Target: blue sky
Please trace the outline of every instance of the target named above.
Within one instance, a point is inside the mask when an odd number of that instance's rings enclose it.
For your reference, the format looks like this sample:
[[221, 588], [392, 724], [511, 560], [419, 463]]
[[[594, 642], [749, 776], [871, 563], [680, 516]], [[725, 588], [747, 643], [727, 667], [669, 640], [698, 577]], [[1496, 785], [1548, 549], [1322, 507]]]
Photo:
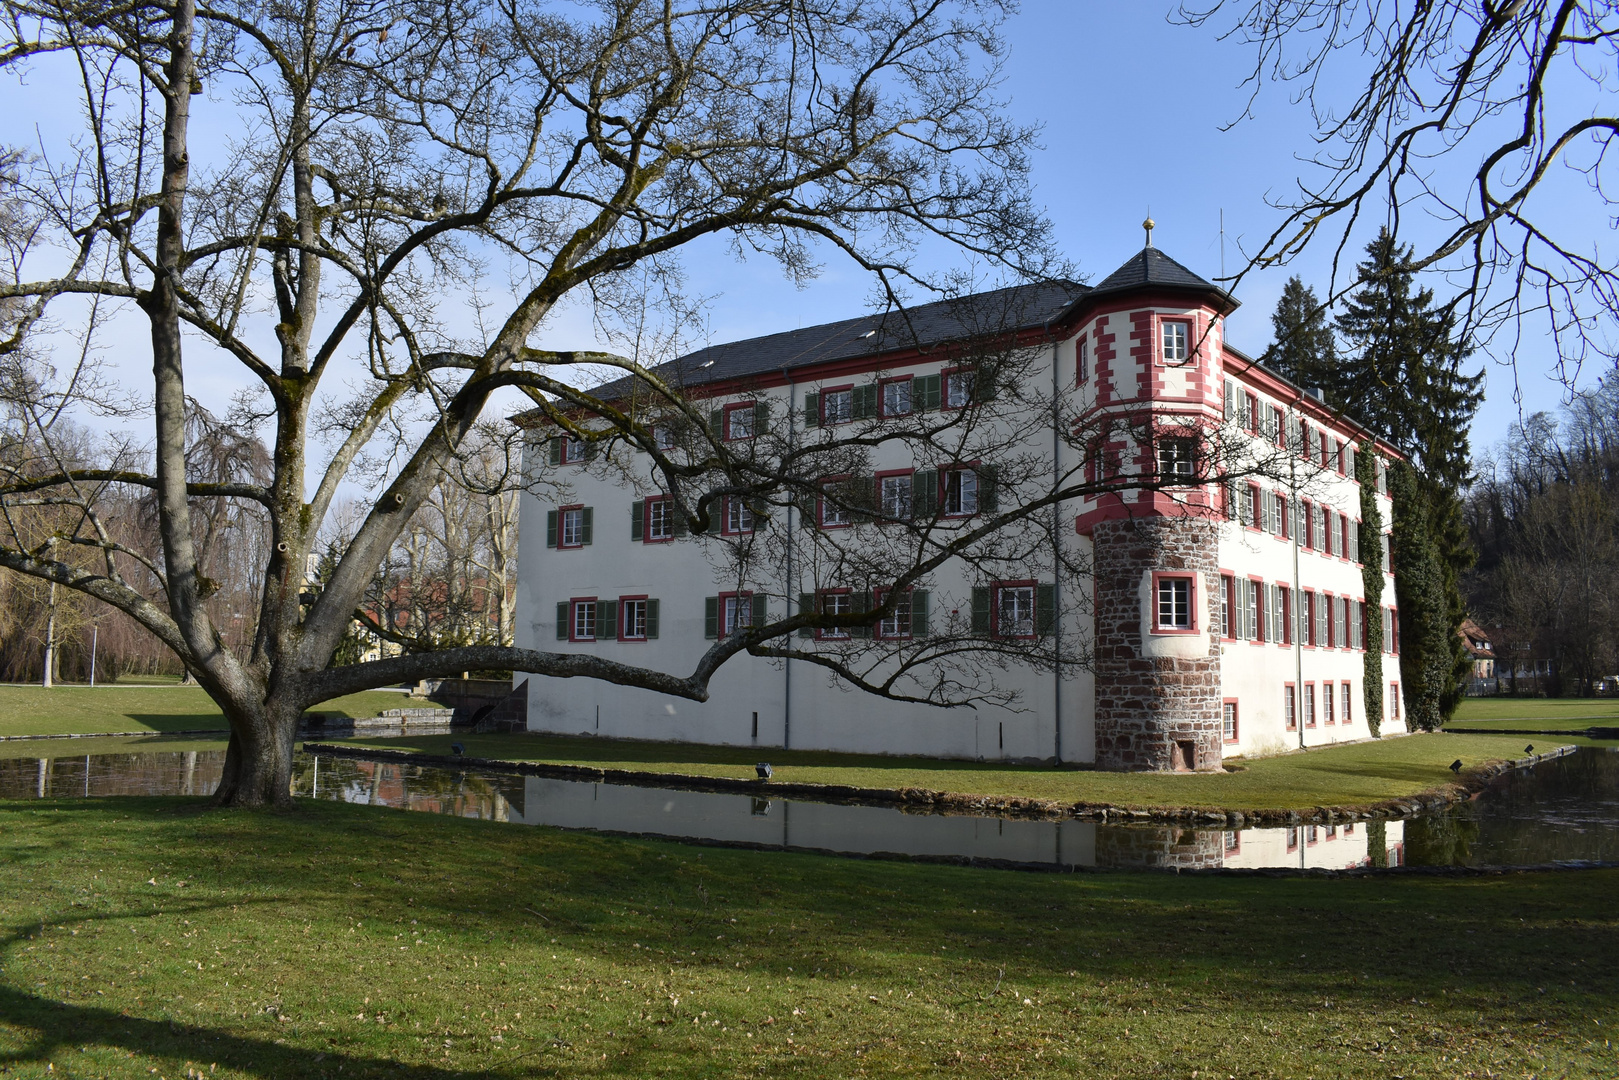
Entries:
[[[1241, 245], [1258, 239], [1278, 221], [1264, 197], [1289, 188], [1300, 171], [1294, 155], [1309, 151], [1311, 130], [1309, 111], [1291, 104], [1284, 90], [1262, 94], [1252, 118], [1225, 132], [1220, 129], [1240, 113], [1247, 95], [1239, 86], [1253, 58], [1240, 44], [1218, 42], [1211, 28], [1194, 29], [1169, 23], [1170, 3], [1103, 0], [1029, 0], [1005, 30], [1011, 49], [1004, 90], [1015, 118], [1041, 127], [1041, 148], [1033, 157], [1033, 196], [1053, 222], [1060, 247], [1094, 281], [1138, 251], [1143, 241], [1141, 222], [1150, 212], [1157, 223], [1156, 246], [1207, 278], [1221, 274], [1221, 217], [1224, 213], [1226, 267], [1236, 269]], [[768, 259], [740, 263], [718, 242], [685, 253], [691, 291], [710, 297], [708, 340], [725, 341], [856, 315], [866, 308], [871, 282], [830, 254], [821, 277], [804, 289], [795, 288]], [[1252, 276], [1236, 293], [1243, 306], [1229, 321], [1229, 341], [1257, 355], [1271, 339], [1269, 316], [1283, 284], [1291, 272], [1318, 286], [1327, 280], [1325, 251], [1311, 253], [1289, 268]], [[53, 85], [50, 73], [40, 69], [25, 87], [7, 86], [26, 107], [0, 111], [0, 143], [37, 145], [37, 132], [77, 127], [73, 85]], [[1519, 416], [1512, 370], [1481, 355], [1488, 377], [1486, 403], [1474, 425], [1474, 451], [1488, 449]], [[1556, 408], [1563, 387], [1547, 377], [1550, 351], [1532, 342], [1517, 356], [1524, 411]], [[542, 345], [561, 349], [589, 345], [589, 313], [576, 305], [548, 325]], [[241, 374], [220, 363], [188, 374], [193, 391], [220, 408]], [[113, 349], [134, 385], [150, 370], [139, 324], [126, 324], [132, 333]], [[1590, 213], [1590, 201], [1569, 199], [1567, 214]]]

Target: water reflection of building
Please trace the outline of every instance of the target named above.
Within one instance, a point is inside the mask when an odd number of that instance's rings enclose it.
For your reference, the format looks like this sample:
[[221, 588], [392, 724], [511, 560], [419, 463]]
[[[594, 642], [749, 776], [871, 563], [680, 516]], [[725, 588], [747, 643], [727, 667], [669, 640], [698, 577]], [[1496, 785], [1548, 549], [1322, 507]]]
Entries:
[[[1330, 825], [1304, 825], [1281, 828], [1255, 829], [1224, 833], [1222, 865], [1233, 868], [1294, 867], [1304, 869], [1348, 869], [1373, 865], [1372, 835], [1377, 831], [1373, 822], [1355, 822]], [[1384, 852], [1389, 866], [1402, 865], [1404, 853], [1404, 825], [1401, 821], [1382, 823]]]

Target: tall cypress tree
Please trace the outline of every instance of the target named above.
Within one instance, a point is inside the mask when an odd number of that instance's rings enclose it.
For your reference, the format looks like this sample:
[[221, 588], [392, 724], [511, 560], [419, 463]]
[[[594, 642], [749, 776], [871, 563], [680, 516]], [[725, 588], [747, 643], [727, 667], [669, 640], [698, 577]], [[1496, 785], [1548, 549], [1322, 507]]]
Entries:
[[1337, 366], [1337, 349], [1332, 329], [1327, 320], [1325, 309], [1312, 290], [1298, 276], [1288, 279], [1272, 316], [1274, 341], [1261, 358], [1261, 362], [1297, 385], [1305, 387], [1323, 386], [1333, 375]]
[[1389, 484], [1393, 505], [1393, 559], [1399, 626], [1399, 660], [1408, 727], [1429, 731], [1438, 729], [1447, 717], [1445, 710], [1454, 661], [1453, 644], [1458, 635], [1451, 624], [1453, 607], [1446, 595], [1447, 571], [1431, 525], [1433, 510], [1429, 497], [1431, 489], [1407, 462], [1394, 462], [1389, 471]]
[[1367, 607], [1363, 645], [1363, 678], [1364, 712], [1372, 737], [1380, 737], [1384, 706], [1382, 654], [1384, 647], [1382, 606], [1385, 584], [1382, 550], [1383, 521], [1378, 498], [1378, 461], [1374, 440], [1367, 438], [1361, 444], [1355, 458], [1356, 478], [1360, 486], [1360, 531], [1358, 548], [1362, 563], [1363, 590]]

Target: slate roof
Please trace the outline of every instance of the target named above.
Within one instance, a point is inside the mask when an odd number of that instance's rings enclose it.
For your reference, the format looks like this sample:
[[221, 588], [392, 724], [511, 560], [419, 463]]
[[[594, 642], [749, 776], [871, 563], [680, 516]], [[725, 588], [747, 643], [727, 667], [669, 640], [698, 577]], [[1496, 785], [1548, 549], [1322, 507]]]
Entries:
[[[1062, 315], [1076, 299], [1090, 292], [1085, 286], [1067, 281], [1010, 287], [896, 311], [890, 311], [702, 348], [653, 369], [662, 379], [687, 388], [710, 383], [773, 374], [837, 360], [854, 359], [909, 348], [921, 348], [989, 333], [1003, 333], [1040, 327]], [[593, 394], [609, 399], [629, 388], [628, 376], [594, 389]]]
[[1148, 246], [1123, 264], [1094, 288], [1092, 296], [1146, 287], [1205, 290], [1217, 293], [1235, 306], [1235, 302], [1225, 291], [1186, 268], [1155, 247]]

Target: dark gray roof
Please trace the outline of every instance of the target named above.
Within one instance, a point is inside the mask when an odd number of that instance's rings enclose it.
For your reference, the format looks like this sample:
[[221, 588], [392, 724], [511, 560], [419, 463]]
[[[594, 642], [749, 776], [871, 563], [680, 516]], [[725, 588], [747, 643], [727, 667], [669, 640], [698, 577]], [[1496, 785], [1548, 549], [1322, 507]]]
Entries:
[[[851, 359], [1043, 326], [1061, 316], [1088, 288], [1068, 281], [1010, 287], [900, 310], [893, 310], [699, 349], [653, 369], [658, 376], [678, 386], [691, 387], [721, 381], [763, 376], [838, 360]], [[628, 389], [630, 376], [595, 389], [595, 395], [610, 399]]]
[[1231, 300], [1224, 291], [1186, 268], [1154, 247], [1148, 246], [1123, 264], [1094, 288], [1093, 295], [1146, 287], [1165, 287], [1179, 289], [1209, 290]]

